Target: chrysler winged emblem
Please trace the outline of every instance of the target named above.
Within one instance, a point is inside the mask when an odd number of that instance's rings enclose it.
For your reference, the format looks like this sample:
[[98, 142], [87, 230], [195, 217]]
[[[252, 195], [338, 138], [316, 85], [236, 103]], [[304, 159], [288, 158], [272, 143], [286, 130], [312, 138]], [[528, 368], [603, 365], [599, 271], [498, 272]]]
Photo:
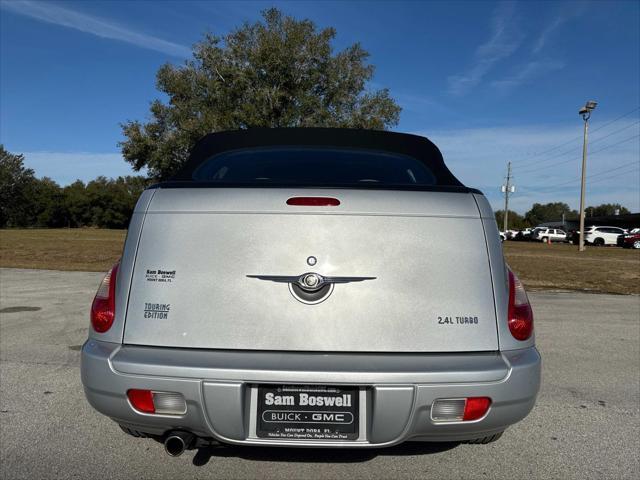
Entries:
[[314, 272], [310, 272], [295, 276], [260, 275], [247, 275], [248, 278], [255, 278], [261, 280], [270, 281], [280, 283], [285, 283], [296, 286], [307, 292], [311, 292], [319, 290], [330, 285], [357, 282], [376, 279], [376, 277], [334, 276], [324, 276]]

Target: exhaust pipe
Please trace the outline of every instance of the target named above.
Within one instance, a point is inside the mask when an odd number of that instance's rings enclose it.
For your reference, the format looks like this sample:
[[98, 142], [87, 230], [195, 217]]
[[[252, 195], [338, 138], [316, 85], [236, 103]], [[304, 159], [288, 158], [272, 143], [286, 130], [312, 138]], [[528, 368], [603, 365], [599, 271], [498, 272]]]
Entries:
[[183, 431], [173, 431], [168, 434], [164, 442], [165, 452], [172, 457], [178, 457], [187, 449], [191, 447], [195, 438], [193, 434]]

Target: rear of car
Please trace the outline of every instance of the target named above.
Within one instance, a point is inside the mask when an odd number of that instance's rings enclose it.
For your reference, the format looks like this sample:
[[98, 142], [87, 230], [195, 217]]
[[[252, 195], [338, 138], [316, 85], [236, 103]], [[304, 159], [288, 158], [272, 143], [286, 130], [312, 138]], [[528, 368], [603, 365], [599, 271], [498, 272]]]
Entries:
[[640, 249], [640, 231], [636, 231], [639, 229], [633, 229], [630, 233], [624, 234], [619, 235], [617, 239], [617, 245], [624, 248], [629, 248]]
[[542, 233], [547, 231], [547, 228], [539, 227], [537, 227], [532, 230], [531, 229], [530, 238], [532, 240], [540, 241], [541, 235]]
[[522, 285], [505, 264], [493, 212], [484, 195], [461, 184], [448, 170], [437, 147], [422, 137], [384, 132], [320, 129], [263, 129], [212, 134], [197, 144], [187, 165], [174, 179], [144, 191], [133, 214], [121, 262], [105, 278], [92, 307], [92, 329], [82, 351], [82, 378], [88, 402], [131, 434], [159, 439], [173, 456], [190, 447], [215, 442], [244, 445], [344, 447], [382, 447], [408, 440], [488, 442], [528, 414], [534, 404], [540, 381], [540, 358], [534, 344], [532, 311]]
[[563, 242], [567, 241], [567, 235], [565, 231], [560, 229], [548, 228], [540, 228], [536, 233], [536, 239], [544, 243], [551, 242]]

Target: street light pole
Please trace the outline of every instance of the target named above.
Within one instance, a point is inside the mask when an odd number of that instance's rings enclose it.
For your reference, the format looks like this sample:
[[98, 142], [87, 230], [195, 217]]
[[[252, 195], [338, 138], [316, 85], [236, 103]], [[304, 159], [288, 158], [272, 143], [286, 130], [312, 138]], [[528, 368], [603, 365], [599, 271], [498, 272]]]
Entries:
[[588, 101], [585, 105], [579, 112], [583, 119], [584, 123], [583, 153], [582, 160], [580, 206], [579, 245], [579, 251], [584, 251], [585, 249], [584, 243], [585, 215], [585, 190], [587, 150], [588, 132], [588, 122], [591, 115], [591, 111], [595, 109], [597, 104], [595, 101]]

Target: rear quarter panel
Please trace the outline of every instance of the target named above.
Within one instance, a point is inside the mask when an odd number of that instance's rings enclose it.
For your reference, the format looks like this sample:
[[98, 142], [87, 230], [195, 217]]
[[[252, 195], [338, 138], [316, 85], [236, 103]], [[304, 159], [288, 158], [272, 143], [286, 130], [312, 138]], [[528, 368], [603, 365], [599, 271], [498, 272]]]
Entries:
[[505, 260], [493, 209], [484, 195], [474, 194], [480, 213], [484, 228], [490, 266], [495, 302], [498, 336], [500, 350], [512, 350], [531, 347], [535, 344], [535, 332], [530, 339], [524, 341], [515, 340], [508, 329], [508, 311], [509, 291], [507, 269], [507, 265]]
[[123, 251], [118, 272], [116, 284], [116, 307], [114, 323], [110, 329], [104, 333], [98, 333], [89, 327], [89, 338], [107, 342], [121, 343], [123, 339], [125, 321], [130, 289], [138, 246], [144, 223], [145, 214], [156, 190], [145, 190], [141, 195], [134, 209], [128, 228]]

